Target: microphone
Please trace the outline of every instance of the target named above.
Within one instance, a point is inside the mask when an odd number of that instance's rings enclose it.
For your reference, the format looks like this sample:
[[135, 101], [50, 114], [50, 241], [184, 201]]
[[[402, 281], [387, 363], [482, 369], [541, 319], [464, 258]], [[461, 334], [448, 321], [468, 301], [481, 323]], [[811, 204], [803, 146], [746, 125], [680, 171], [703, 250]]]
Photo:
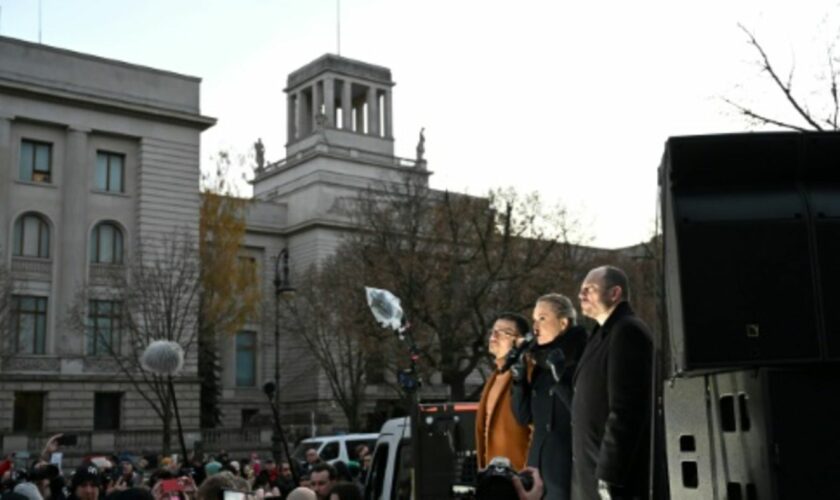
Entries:
[[158, 340], [150, 343], [141, 356], [141, 365], [145, 370], [162, 375], [173, 375], [182, 369], [184, 362], [184, 352], [181, 346], [175, 342], [162, 340]]
[[533, 332], [529, 332], [523, 337], [523, 341], [517, 346], [513, 347], [506, 357], [504, 364], [500, 369], [500, 373], [503, 373], [509, 370], [518, 360], [523, 353], [531, 349], [535, 342], [535, 337]]

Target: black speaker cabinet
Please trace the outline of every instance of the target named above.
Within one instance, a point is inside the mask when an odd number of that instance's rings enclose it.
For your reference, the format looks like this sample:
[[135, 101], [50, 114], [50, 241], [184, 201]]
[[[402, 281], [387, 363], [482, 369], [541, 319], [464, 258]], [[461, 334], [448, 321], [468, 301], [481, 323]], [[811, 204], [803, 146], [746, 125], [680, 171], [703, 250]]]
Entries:
[[840, 133], [754, 133], [729, 135], [669, 138], [660, 172], [665, 258], [665, 285], [669, 332], [676, 372], [821, 361], [840, 358], [840, 293], [832, 285], [840, 279]]
[[463, 492], [472, 490], [476, 480], [475, 419], [478, 403], [441, 403], [439, 404], [420, 404], [418, 410], [418, 417], [412, 428], [413, 441], [416, 447], [414, 451], [416, 498], [452, 498]]
[[836, 451], [840, 446], [840, 400], [836, 396], [836, 385], [840, 375], [837, 365], [822, 364], [789, 368], [764, 368], [693, 376], [666, 381], [663, 390], [670, 498], [689, 500], [776, 500], [810, 498], [840, 498], [840, 482], [837, 477], [840, 466], [840, 455]]

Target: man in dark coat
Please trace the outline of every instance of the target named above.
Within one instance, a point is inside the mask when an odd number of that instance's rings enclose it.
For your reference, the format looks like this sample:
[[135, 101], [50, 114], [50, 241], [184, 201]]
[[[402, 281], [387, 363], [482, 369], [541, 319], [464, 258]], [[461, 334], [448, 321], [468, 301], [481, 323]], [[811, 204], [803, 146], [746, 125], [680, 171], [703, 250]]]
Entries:
[[648, 499], [648, 481], [650, 454], [651, 411], [653, 384], [653, 339], [648, 327], [635, 316], [628, 302], [629, 296], [628, 280], [624, 272], [612, 266], [603, 266], [590, 271], [583, 282], [579, 296], [583, 314], [595, 320], [599, 325], [591, 334], [574, 376], [574, 395], [572, 407], [573, 447], [573, 473], [572, 498], [582, 500]]

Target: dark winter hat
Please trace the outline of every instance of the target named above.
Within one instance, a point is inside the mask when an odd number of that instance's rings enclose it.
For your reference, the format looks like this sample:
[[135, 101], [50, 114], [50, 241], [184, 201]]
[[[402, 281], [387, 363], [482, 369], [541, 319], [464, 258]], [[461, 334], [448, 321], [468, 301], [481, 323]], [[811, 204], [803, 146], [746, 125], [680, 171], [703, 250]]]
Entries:
[[101, 480], [101, 475], [97, 467], [91, 463], [87, 465], [83, 465], [76, 469], [71, 480], [71, 490], [74, 491], [79, 486], [85, 482], [91, 481], [99, 487]]

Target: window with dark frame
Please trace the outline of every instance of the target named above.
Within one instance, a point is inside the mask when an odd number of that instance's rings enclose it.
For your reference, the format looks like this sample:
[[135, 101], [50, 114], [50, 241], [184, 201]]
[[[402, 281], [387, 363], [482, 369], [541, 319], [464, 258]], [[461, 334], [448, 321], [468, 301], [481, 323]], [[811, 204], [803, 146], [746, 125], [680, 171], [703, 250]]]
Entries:
[[13, 432], [42, 432], [44, 419], [44, 402], [46, 393], [42, 392], [14, 392], [14, 399], [13, 422]]
[[108, 222], [101, 222], [95, 226], [91, 234], [90, 249], [90, 262], [95, 263], [120, 264], [123, 262], [123, 235], [121, 229], [115, 224]]
[[12, 319], [12, 330], [14, 334], [15, 352], [22, 354], [45, 354], [45, 347], [47, 312], [47, 297], [20, 295], [13, 295], [11, 305]]
[[31, 182], [46, 183], [51, 183], [51, 177], [52, 143], [37, 141], [27, 139], [23, 139], [21, 145], [19, 163], [19, 172], [20, 180]]
[[112, 351], [120, 352], [122, 310], [121, 301], [105, 300], [89, 300], [86, 351], [88, 355], [109, 355]]
[[125, 192], [124, 186], [125, 158], [124, 154], [110, 152], [97, 150], [95, 181], [96, 190], [115, 193], [121, 193]]
[[16, 220], [14, 227], [13, 242], [13, 255], [18, 256], [42, 258], [49, 258], [50, 254], [50, 234], [49, 225], [43, 217], [35, 213], [25, 213]]
[[259, 411], [258, 409], [249, 408], [241, 410], [241, 426], [244, 427], [248, 426], [257, 415], [258, 415]]
[[236, 336], [236, 387], [252, 387], [256, 385], [256, 332], [250, 331], [240, 331]]
[[121, 406], [123, 393], [111, 393], [103, 392], [94, 394], [94, 419], [93, 430], [98, 431], [111, 431], [120, 429]]

